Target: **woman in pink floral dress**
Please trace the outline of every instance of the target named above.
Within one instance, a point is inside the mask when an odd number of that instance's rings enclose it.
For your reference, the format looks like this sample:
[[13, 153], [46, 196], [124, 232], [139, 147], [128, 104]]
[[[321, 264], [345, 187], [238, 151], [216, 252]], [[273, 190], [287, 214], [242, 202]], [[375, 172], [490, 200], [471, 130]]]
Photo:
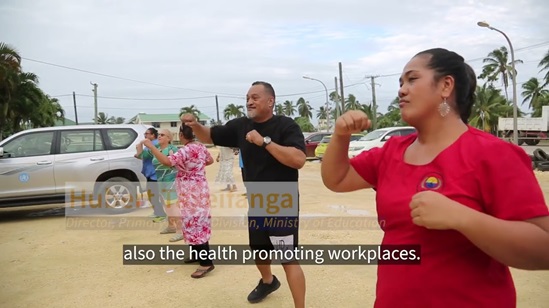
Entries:
[[[151, 149], [151, 151], [163, 165], [173, 166], [178, 170], [175, 182], [183, 221], [182, 225], [184, 240], [199, 254], [203, 250], [209, 251], [209, 241], [211, 234], [210, 194], [205, 172], [205, 166], [212, 164], [214, 160], [204, 145], [194, 141], [194, 136], [191, 128], [184, 125], [180, 128], [179, 134], [180, 142], [185, 145], [172, 155], [166, 156], [161, 153]], [[201, 278], [214, 269], [213, 261], [205, 257], [205, 259], [199, 259], [200, 265], [190, 277]]]

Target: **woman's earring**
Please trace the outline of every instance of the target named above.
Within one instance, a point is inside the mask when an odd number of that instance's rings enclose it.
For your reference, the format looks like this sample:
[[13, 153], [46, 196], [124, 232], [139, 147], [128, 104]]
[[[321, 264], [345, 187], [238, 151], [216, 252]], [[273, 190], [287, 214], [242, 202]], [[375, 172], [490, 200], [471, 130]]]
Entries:
[[450, 112], [450, 110], [451, 110], [449, 105], [447, 102], [446, 98], [444, 98], [442, 103], [439, 104], [439, 112], [442, 117], [446, 117]]

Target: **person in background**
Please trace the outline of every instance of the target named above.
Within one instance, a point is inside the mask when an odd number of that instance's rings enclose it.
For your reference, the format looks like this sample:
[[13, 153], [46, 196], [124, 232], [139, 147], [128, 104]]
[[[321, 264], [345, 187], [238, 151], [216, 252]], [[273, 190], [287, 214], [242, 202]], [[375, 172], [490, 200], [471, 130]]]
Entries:
[[178, 148], [171, 143], [173, 138], [171, 132], [167, 129], [160, 129], [158, 136], [158, 144], [155, 146], [150, 140], [146, 139], [141, 142], [150, 150], [142, 153], [144, 158], [151, 158], [157, 178], [160, 194], [165, 205], [165, 212], [168, 213], [168, 226], [159, 233], [164, 234], [176, 233], [169, 241], [174, 242], [179, 241], [183, 239], [181, 223], [181, 216], [177, 194], [175, 187], [176, 169], [165, 165], [161, 164], [157, 158], [153, 153], [152, 148], [167, 156], [173, 155], [174, 153], [178, 151]]
[[220, 164], [219, 170], [215, 182], [227, 186], [221, 191], [228, 191], [233, 192], [237, 190], [233, 173], [234, 151], [232, 148], [226, 147], [219, 147], [219, 153], [216, 159]]
[[[191, 276], [193, 278], [202, 278], [215, 268], [213, 261], [209, 258], [210, 252], [209, 242], [211, 235], [211, 203], [208, 183], [206, 177], [205, 167], [213, 163], [213, 159], [206, 147], [202, 144], [194, 140], [192, 128], [182, 125], [179, 134], [180, 141], [184, 146], [172, 155], [167, 155], [154, 147], [150, 141], [145, 144], [151, 151], [159, 163], [163, 165], [167, 168], [173, 168], [177, 170], [176, 185], [177, 194], [180, 206], [182, 219], [183, 236], [187, 244], [191, 245], [191, 248], [196, 251], [199, 258], [199, 266]], [[194, 261], [190, 260], [187, 263]]]
[[[143, 158], [143, 151], [149, 152], [149, 149], [143, 147], [143, 143], [138, 143], [136, 146], [136, 152], [135, 157], [142, 160], [142, 174], [147, 178], [147, 193], [149, 201], [153, 208], [153, 212], [152, 217], [154, 222], [160, 222], [166, 220], [166, 215], [163, 206], [162, 198], [159, 191], [156, 174], [152, 161], [152, 155], [146, 155], [146, 158]], [[152, 141], [154, 145], [158, 145], [158, 131], [154, 128], [148, 128], [144, 134], [144, 137]]]

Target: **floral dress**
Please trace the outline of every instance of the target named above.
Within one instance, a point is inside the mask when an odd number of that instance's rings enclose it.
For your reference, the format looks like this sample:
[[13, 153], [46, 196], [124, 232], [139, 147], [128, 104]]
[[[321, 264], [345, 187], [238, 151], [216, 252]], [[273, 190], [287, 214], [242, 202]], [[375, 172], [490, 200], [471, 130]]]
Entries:
[[213, 160], [211, 155], [203, 144], [197, 143], [190, 143], [180, 149], [175, 153], [169, 157], [171, 164], [178, 170], [175, 182], [183, 223], [183, 235], [187, 244], [194, 245], [200, 245], [209, 241], [211, 234], [211, 216], [210, 207], [211, 203], [208, 183], [206, 177], [205, 168], [207, 160]]

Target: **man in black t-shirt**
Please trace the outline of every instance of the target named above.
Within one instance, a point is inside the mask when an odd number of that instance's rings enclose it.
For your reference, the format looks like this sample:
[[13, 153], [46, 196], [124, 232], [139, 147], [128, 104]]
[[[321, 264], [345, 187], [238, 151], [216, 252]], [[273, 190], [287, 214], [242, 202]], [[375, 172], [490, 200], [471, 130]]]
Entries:
[[[274, 115], [275, 93], [273, 87], [268, 83], [259, 81], [253, 83], [247, 94], [247, 116], [230, 120], [226, 124], [209, 128], [200, 124], [194, 116], [189, 114], [183, 115], [181, 119], [184, 124], [192, 127], [195, 134], [201, 142], [240, 149], [244, 166], [245, 177], [249, 206], [248, 215], [250, 248], [255, 252], [273, 251], [274, 247], [293, 250], [298, 244], [299, 206], [298, 179], [298, 169], [303, 167], [306, 161], [304, 137], [300, 128], [294, 120], [289, 117]], [[255, 261], [262, 278], [257, 286], [248, 296], [248, 301], [254, 303], [262, 300], [280, 287], [280, 282], [271, 272], [271, 259], [262, 259], [258, 257]], [[297, 260], [287, 259], [281, 260], [294, 301], [295, 307], [305, 307], [305, 276]], [[266, 208], [263, 202], [267, 202]]]

